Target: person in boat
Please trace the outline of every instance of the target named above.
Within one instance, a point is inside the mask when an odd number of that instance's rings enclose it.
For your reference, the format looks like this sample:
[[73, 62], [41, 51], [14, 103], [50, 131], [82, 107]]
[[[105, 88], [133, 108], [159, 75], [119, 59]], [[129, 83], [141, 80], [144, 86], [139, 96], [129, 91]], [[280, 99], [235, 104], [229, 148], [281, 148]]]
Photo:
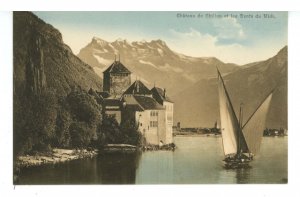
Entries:
[[160, 140], [159, 144], [159, 148], [161, 148], [164, 144], [162, 140]]
[[250, 153], [249, 154], [249, 160], [253, 160], [254, 154]]
[[226, 162], [234, 161], [236, 156], [235, 154], [231, 154], [227, 156], [226, 156], [224, 160]]

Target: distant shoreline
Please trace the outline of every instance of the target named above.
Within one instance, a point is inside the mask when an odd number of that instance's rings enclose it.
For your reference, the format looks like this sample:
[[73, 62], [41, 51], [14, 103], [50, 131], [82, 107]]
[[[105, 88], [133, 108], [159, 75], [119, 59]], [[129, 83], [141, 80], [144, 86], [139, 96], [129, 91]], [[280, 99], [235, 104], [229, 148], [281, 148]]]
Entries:
[[[222, 135], [220, 134], [215, 134], [209, 133], [211, 134], [205, 133], [201, 133], [185, 132], [181, 132], [179, 133], [173, 133], [173, 137], [199, 137], [197, 136], [206, 137], [222, 137]], [[289, 135], [284, 134], [286, 135], [265, 135], [262, 137], [286, 137]]]
[[193, 137], [200, 136], [207, 136], [207, 137], [211, 136], [220, 137], [221, 135], [222, 134], [208, 133], [203, 133], [187, 132], [174, 132], [173, 135], [174, 137], [181, 136], [191, 137], [195, 136]]

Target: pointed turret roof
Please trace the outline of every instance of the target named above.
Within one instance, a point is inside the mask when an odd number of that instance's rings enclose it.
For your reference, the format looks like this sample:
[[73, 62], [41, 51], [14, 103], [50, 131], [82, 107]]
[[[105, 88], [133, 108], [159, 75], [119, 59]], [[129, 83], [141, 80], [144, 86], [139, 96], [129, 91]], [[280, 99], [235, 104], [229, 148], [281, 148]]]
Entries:
[[150, 95], [152, 94], [150, 90], [139, 80], [136, 80], [123, 94], [141, 95]]
[[110, 66], [102, 73], [126, 73], [130, 74], [131, 72], [119, 61], [114, 61], [111, 66]]

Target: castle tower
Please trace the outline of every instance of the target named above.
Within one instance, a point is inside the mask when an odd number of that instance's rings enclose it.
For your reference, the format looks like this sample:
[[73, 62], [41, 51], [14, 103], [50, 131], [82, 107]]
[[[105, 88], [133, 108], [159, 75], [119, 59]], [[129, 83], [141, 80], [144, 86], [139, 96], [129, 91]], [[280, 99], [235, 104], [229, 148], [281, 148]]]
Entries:
[[112, 65], [107, 68], [103, 73], [103, 91], [105, 91], [109, 93], [114, 96], [121, 96], [126, 89], [131, 85], [131, 72], [119, 61], [117, 61], [115, 60]]

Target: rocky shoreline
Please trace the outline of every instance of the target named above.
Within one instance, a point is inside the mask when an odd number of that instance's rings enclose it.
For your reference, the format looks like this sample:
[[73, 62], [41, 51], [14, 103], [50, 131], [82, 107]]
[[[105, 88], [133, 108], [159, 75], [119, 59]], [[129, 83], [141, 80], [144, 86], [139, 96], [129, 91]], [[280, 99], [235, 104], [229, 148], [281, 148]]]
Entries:
[[42, 153], [35, 155], [31, 155], [19, 156], [16, 161], [16, 166], [19, 168], [34, 166], [36, 166], [44, 164], [48, 164], [59, 163], [78, 159], [90, 157], [93, 157], [98, 154], [98, 150], [88, 150], [84, 149], [80, 150], [64, 149], [53, 149], [52, 152], [48, 153]]
[[[47, 164], [52, 164], [59, 163], [85, 158], [91, 158], [98, 155], [99, 151], [96, 149], [91, 150], [83, 149], [79, 150], [73, 149], [64, 149], [54, 148], [51, 152], [45, 153], [39, 153], [35, 155], [29, 155], [21, 156], [17, 157], [15, 164], [15, 169], [20, 169], [26, 167], [37, 166]], [[162, 146], [154, 145], [150, 145], [139, 147], [131, 145], [125, 144], [109, 144], [105, 146], [101, 152], [126, 152], [124, 153], [139, 151], [139, 150], [144, 151], [148, 151], [171, 150], [175, 150], [176, 147], [174, 143]]]

